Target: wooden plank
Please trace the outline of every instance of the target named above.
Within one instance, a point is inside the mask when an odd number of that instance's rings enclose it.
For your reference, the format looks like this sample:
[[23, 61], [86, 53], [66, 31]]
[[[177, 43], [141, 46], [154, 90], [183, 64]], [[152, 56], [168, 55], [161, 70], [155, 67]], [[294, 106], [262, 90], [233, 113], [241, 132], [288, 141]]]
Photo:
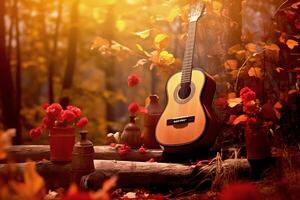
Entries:
[[[108, 160], [116, 160], [139, 161], [147, 161], [153, 158], [157, 161], [161, 160], [162, 154], [162, 149], [150, 149], [145, 151], [147, 152], [143, 154], [135, 150], [131, 150], [124, 156], [120, 157], [119, 153], [115, 148], [108, 145], [102, 146], [94, 146], [95, 154], [95, 159]], [[49, 160], [50, 150], [49, 145], [15, 145], [8, 148], [7, 151], [9, 155], [10, 159], [14, 160], [14, 161], [19, 163], [24, 162], [28, 159], [32, 160], [37, 161], [44, 159]], [[0, 163], [5, 163], [7, 160], [0, 160]]]

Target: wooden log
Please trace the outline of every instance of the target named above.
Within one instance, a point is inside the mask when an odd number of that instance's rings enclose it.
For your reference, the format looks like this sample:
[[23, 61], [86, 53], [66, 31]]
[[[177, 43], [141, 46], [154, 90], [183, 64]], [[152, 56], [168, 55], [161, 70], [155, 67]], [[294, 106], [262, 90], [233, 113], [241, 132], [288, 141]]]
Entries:
[[[117, 187], [126, 188], [142, 187], [149, 188], [155, 188], [159, 190], [180, 187], [191, 188], [195, 187], [205, 180], [208, 186], [215, 177], [216, 166], [215, 164], [207, 165], [200, 167], [193, 167], [188, 165], [178, 164], [141, 162], [123, 161], [99, 160], [95, 160], [94, 162], [96, 170], [95, 172], [83, 177], [81, 181], [81, 187], [84, 189], [98, 189], [103, 181], [108, 177], [114, 175], [118, 175], [118, 180]], [[48, 188], [53, 189], [59, 187], [68, 187], [70, 183], [71, 171], [71, 167], [70, 163], [64, 164], [58, 164], [47, 161], [37, 163], [37, 170], [39, 174], [45, 178]], [[222, 165], [222, 178], [231, 173], [234, 173], [234, 177], [240, 178], [248, 176], [249, 168], [250, 168], [246, 159], [231, 159], [223, 161]], [[3, 171], [3, 168], [7, 165], [3, 164], [0, 167], [0, 171]], [[23, 164], [17, 164], [22, 168]]]
[[[135, 150], [131, 150], [125, 155], [121, 157], [118, 152], [115, 148], [108, 145], [102, 146], [94, 146], [95, 154], [94, 158], [104, 160], [116, 160], [139, 161], [147, 161], [153, 157], [156, 161], [160, 161], [162, 156], [162, 149], [150, 149], [146, 151], [147, 152], [143, 154]], [[49, 160], [50, 154], [50, 149], [49, 145], [15, 145], [8, 148], [7, 151], [10, 159], [11, 159], [15, 162], [25, 162], [28, 158], [35, 161], [39, 161], [43, 159]], [[0, 160], [0, 163], [5, 163], [7, 160]]]

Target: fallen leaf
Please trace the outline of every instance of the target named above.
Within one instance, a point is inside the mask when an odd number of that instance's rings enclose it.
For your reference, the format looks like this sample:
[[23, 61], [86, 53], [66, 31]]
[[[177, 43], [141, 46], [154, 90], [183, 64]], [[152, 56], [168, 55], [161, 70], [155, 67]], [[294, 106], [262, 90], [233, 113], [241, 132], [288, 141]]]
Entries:
[[165, 34], [160, 34], [156, 35], [156, 36], [154, 40], [154, 44], [156, 48], [160, 49], [164, 49], [167, 45], [169, 41], [169, 37]]
[[140, 38], [145, 39], [149, 37], [150, 35], [150, 33], [151, 29], [148, 29], [143, 31], [137, 32], [136, 31], [135, 35], [139, 36]]
[[288, 40], [287, 40], [286, 44], [290, 49], [294, 49], [294, 47], [299, 45], [297, 41], [290, 39]]
[[261, 78], [260, 79], [264, 76], [263, 75], [261, 71], [261, 68], [257, 67], [251, 67], [248, 72], [248, 75], [251, 77]]
[[243, 114], [243, 115], [238, 116], [233, 122], [233, 125], [236, 125], [240, 123], [244, 123], [248, 120], [248, 116]]

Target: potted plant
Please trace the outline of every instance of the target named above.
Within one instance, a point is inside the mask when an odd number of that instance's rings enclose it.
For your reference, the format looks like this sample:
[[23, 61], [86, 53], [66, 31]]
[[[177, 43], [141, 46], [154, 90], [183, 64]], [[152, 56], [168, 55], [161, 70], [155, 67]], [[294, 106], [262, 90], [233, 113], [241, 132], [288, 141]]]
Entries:
[[88, 123], [88, 119], [86, 117], [82, 117], [81, 110], [77, 107], [69, 105], [66, 109], [63, 109], [61, 105], [57, 103], [54, 103], [50, 105], [46, 103], [43, 107], [46, 113], [42, 121], [42, 125], [36, 128], [30, 130], [29, 135], [34, 138], [40, 136], [44, 130], [48, 130], [50, 142], [50, 161], [72, 161], [72, 153], [73, 147], [75, 143], [75, 128], [82, 128]]
[[270, 166], [271, 160], [271, 149], [268, 134], [270, 127], [273, 123], [269, 116], [271, 111], [267, 111], [264, 106], [263, 108], [256, 99], [256, 93], [248, 87], [245, 87], [240, 90], [240, 97], [242, 104], [243, 110], [243, 114], [239, 116], [232, 120], [234, 125], [242, 124], [244, 130], [246, 146], [247, 154], [247, 158], [251, 167], [253, 179], [258, 180], [261, 176], [264, 171]]

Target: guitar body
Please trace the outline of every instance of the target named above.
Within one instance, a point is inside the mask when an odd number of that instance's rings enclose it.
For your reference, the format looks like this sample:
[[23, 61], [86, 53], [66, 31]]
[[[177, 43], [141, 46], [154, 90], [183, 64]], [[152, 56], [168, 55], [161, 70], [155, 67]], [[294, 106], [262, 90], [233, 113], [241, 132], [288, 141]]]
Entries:
[[180, 98], [179, 91], [181, 87], [181, 80], [182, 72], [177, 73], [170, 77], [167, 83], [166, 89], [168, 101], [164, 111], [159, 120], [156, 129], [156, 139], [164, 148], [165, 152], [188, 152], [196, 150], [209, 149], [214, 144], [217, 134], [217, 125], [211, 106], [216, 87], [215, 80], [200, 69], [192, 69], [190, 88], [189, 96], [184, 99]]

